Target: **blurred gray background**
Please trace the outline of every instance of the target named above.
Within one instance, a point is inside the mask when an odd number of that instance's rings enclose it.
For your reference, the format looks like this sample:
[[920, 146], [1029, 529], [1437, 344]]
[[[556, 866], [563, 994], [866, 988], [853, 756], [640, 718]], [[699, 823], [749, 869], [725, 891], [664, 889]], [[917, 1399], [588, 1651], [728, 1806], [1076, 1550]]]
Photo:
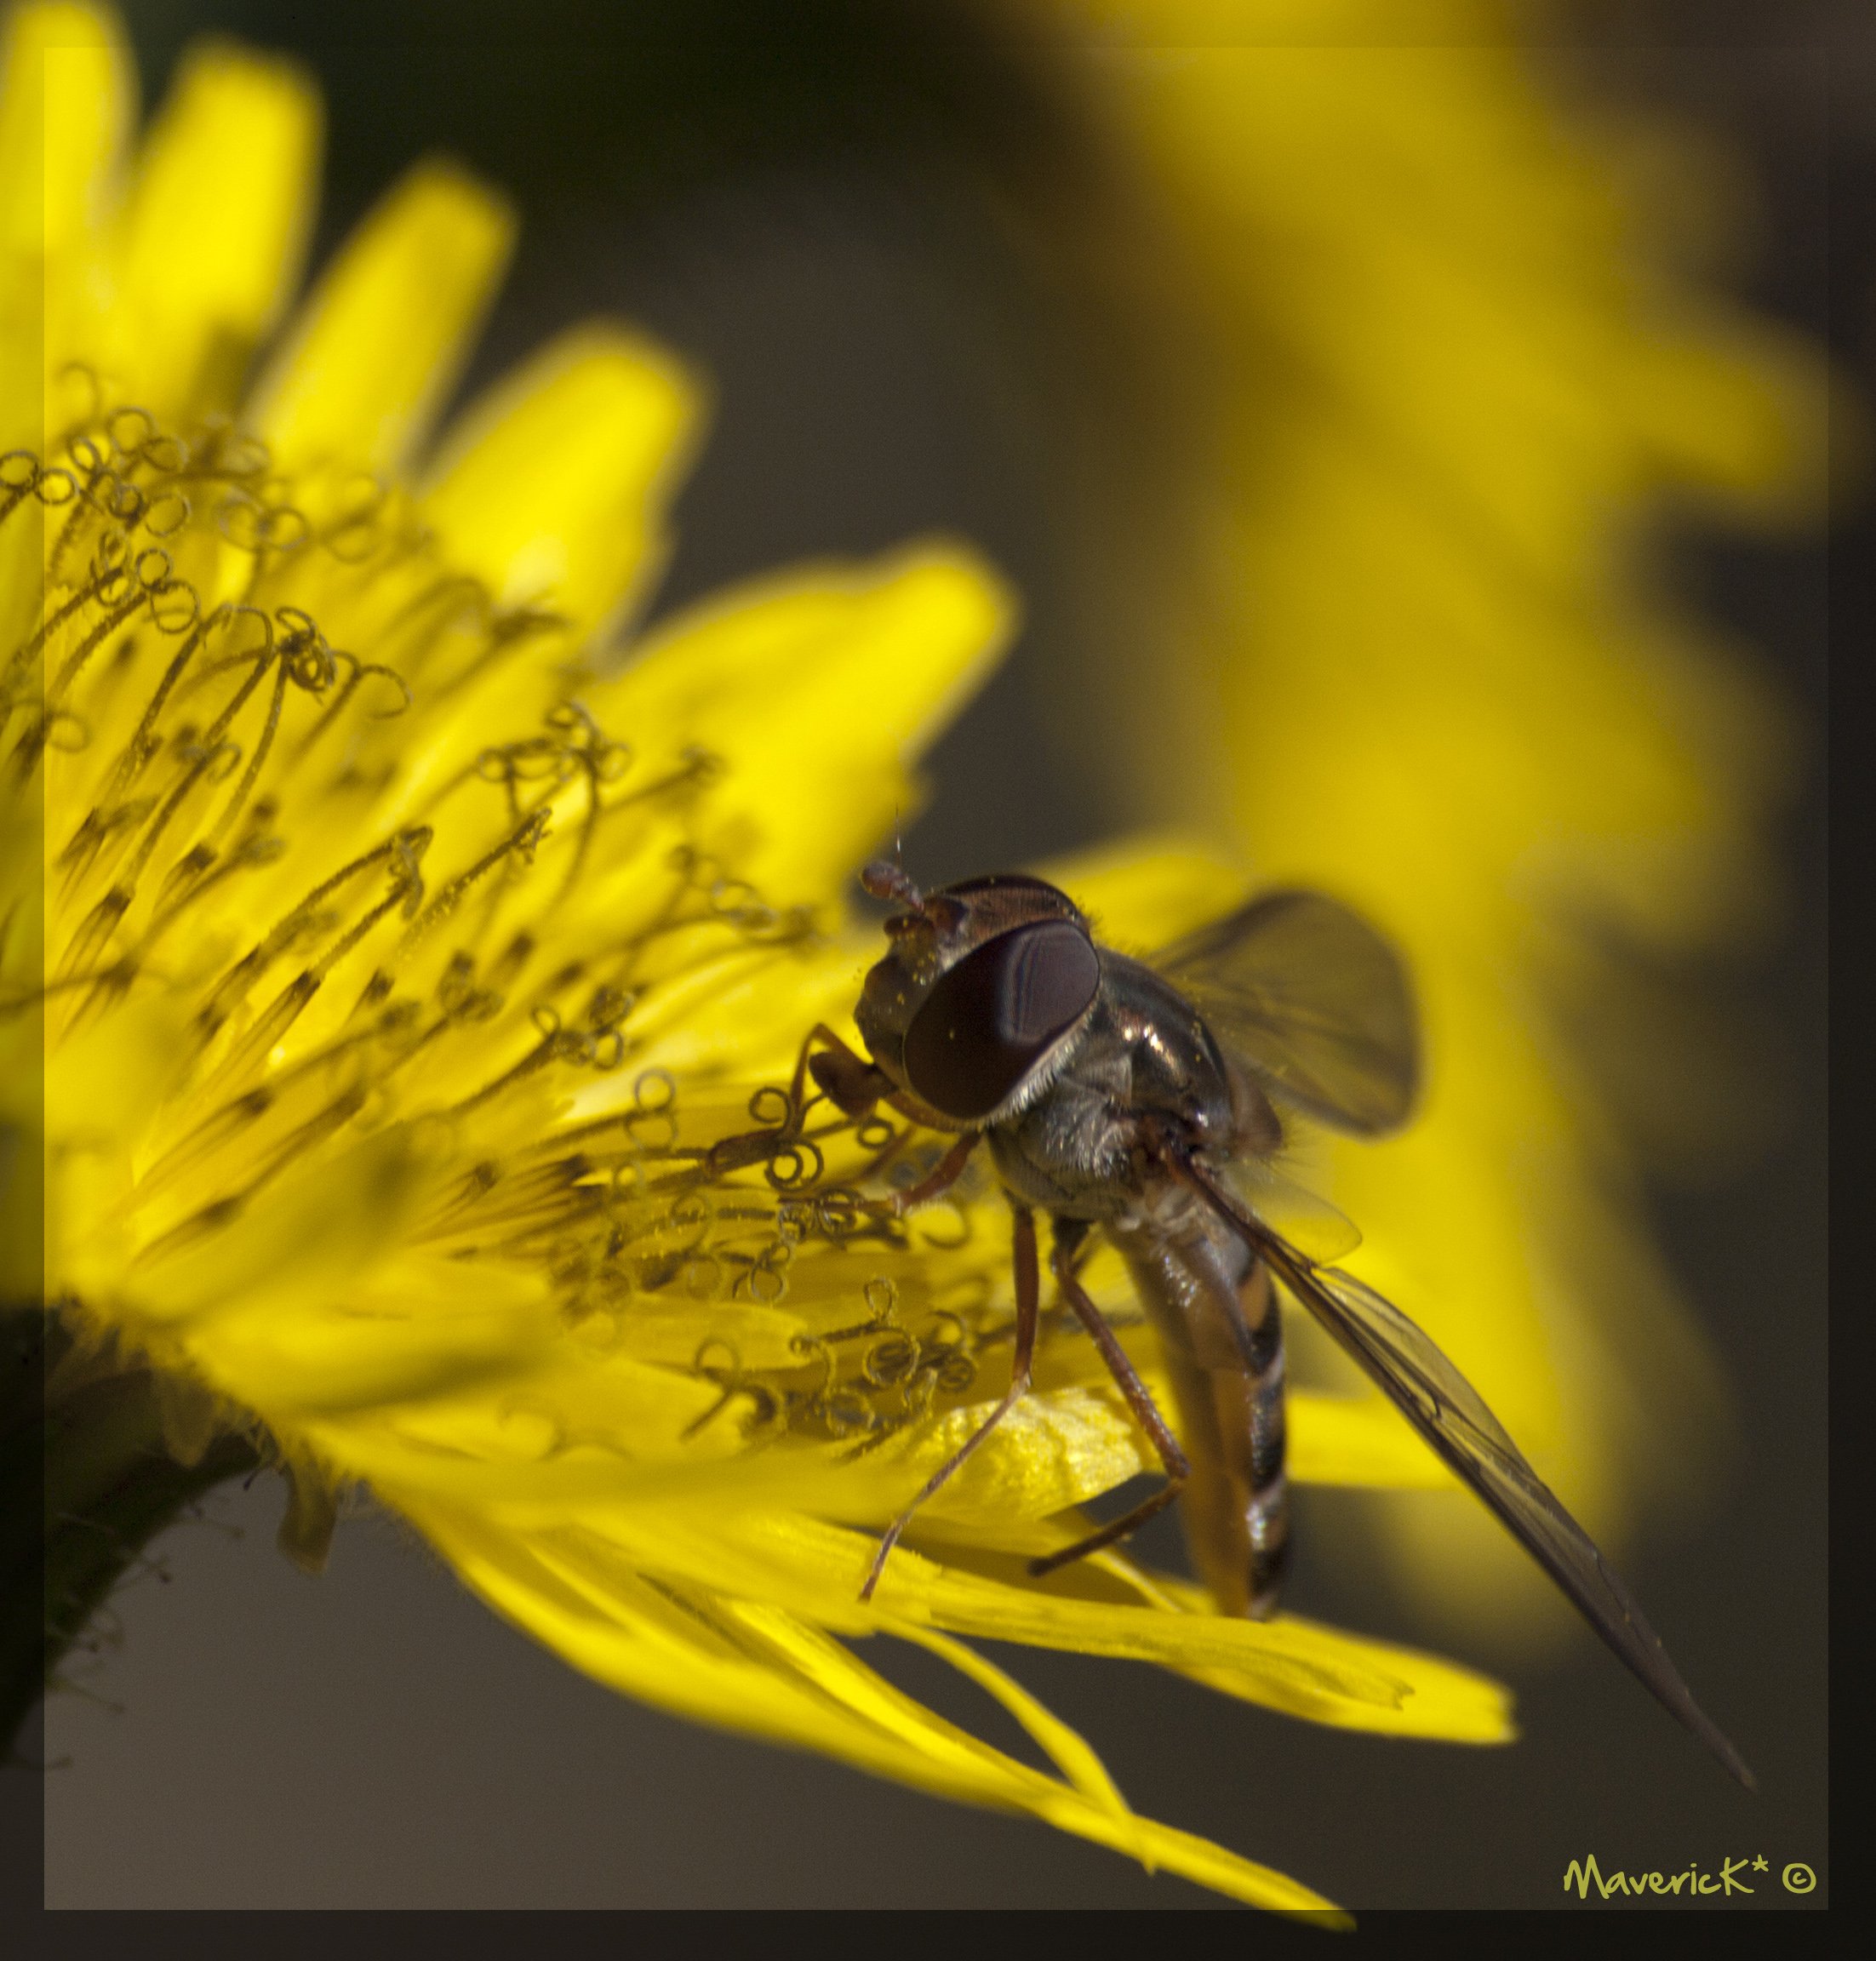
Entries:
[[[1067, 454], [1060, 328], [1075, 298], [1027, 287], [1009, 216], [1045, 210], [1074, 166], [1047, 86], [1021, 49], [992, 45], [961, 9], [817, 1], [395, 9], [390, 25], [267, 0], [170, 0], [130, 9], [150, 100], [184, 43], [209, 28], [301, 55], [325, 88], [329, 120], [321, 255], [414, 154], [445, 146], [518, 194], [521, 253], [467, 386], [495, 374], [555, 327], [596, 310], [632, 317], [714, 377], [714, 428], [678, 512], [678, 549], [659, 608], [805, 556], [870, 552], [933, 528], [970, 536], [1024, 588], [1029, 620], [1015, 657], [935, 755], [935, 801], [906, 838], [914, 875], [934, 880], [1029, 860], [1106, 835], [1120, 814], [1053, 725], [1050, 691], [1075, 646], [1074, 569], [1051, 513], [1051, 472]], [[282, 1489], [226, 1489], [166, 1536], [114, 1603], [115, 1639], [53, 1703], [45, 1737], [45, 1890], [49, 1906], [1195, 1907], [1222, 1903], [1032, 1824], [965, 1812], [812, 1760], [671, 1722], [589, 1684], [483, 1609], [411, 1536], [382, 1518], [347, 1521], [323, 1580], [306, 1580], [273, 1551]], [[1790, 1053], [1793, 1120], [1747, 1177], [1730, 1187], [1655, 1195], [1665, 1241], [1748, 1413], [1747, 1451], [1687, 1536], [1644, 1539], [1623, 1564], [1687, 1676], [1759, 1772], [1759, 1798], [1738, 1792], [1586, 1633], [1544, 1669], [1496, 1651], [1489, 1631], [1457, 1653], [1505, 1672], [1519, 1693], [1524, 1741], [1498, 1752], [1388, 1743], [1290, 1724], [1148, 1670], [1022, 1649], [998, 1656], [1099, 1747], [1131, 1803], [1291, 1872], [1352, 1906], [1559, 1906], [1561, 1869], [1579, 1853], [1666, 1870], [1763, 1853], [1759, 1904], [1783, 1907], [1780, 1867], [1826, 1862], [1824, 731], [1830, 567], [1823, 542], [1683, 539], [1672, 541], [1680, 588], [1778, 665], [1809, 722], [1810, 786], [1784, 826], [1795, 904], [1787, 935], [1764, 966], [1715, 980], [1776, 1025]], [[1763, 192], [1743, 287], [1756, 302], [1865, 362], [1871, 300], [1869, 70], [1822, 51], [1848, 14], [1781, 9], [1775, 47], [1753, 49], [1753, 9], [1579, 9], [1570, 31], [1605, 89], [1694, 117], [1742, 152]], [[1294, 1604], [1313, 1616], [1437, 1645], [1400, 1603], [1324, 1552], [1335, 1495], [1305, 1495]], [[917, 1655], [879, 1658], [893, 1674], [1021, 1747], [953, 1678]]]

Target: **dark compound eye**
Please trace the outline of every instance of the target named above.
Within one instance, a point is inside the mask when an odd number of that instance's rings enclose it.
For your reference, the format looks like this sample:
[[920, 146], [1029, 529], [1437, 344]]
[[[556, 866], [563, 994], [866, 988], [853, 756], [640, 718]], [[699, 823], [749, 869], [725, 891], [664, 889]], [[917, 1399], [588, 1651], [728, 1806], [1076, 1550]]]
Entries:
[[1084, 930], [1070, 922], [1051, 920], [1024, 925], [987, 941], [951, 967], [935, 984], [908, 1028], [903, 1050], [907, 1077], [915, 1092], [935, 1110], [965, 1122], [982, 1118], [1000, 1104], [1055, 1040], [1072, 1026], [1093, 1001], [1100, 980], [1099, 958]]

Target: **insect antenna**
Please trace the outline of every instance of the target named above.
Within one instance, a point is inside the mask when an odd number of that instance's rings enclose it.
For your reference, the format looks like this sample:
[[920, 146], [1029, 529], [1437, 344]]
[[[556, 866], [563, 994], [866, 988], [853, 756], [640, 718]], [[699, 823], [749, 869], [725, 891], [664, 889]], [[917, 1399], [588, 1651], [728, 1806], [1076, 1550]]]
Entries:
[[878, 858], [864, 866], [860, 875], [861, 886], [870, 896], [917, 910], [924, 903], [920, 889], [905, 871], [901, 863]]

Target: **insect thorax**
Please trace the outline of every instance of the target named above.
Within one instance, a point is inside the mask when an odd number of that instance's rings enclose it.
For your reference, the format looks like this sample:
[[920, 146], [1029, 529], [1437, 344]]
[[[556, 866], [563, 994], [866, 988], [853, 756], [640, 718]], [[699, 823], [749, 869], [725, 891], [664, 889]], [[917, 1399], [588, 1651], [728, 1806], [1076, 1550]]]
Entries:
[[1174, 1118], [1194, 1142], [1229, 1138], [1234, 1120], [1233, 1095], [1223, 1060], [1196, 1015], [1169, 985], [1141, 964], [1102, 949], [1102, 988], [1065, 1062], [1041, 1094], [987, 1132], [998, 1171], [1016, 1198], [1056, 1215], [1112, 1221], [1138, 1204], [1135, 1158], [1138, 1115], [1151, 1110]]

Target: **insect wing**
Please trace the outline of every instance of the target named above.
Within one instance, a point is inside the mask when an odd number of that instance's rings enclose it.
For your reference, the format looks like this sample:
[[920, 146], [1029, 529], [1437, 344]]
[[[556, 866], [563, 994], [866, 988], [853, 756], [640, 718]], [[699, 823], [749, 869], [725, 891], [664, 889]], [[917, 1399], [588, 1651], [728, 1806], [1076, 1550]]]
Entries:
[[1256, 1217], [1318, 1266], [1325, 1266], [1347, 1256], [1360, 1244], [1363, 1235], [1352, 1221], [1326, 1200], [1277, 1170], [1267, 1159], [1246, 1154], [1215, 1166], [1218, 1175]]
[[1419, 1048], [1412, 998], [1402, 964], [1390, 944], [1357, 915], [1318, 893], [1286, 891], [1265, 895], [1162, 952], [1151, 963], [1187, 996], [1215, 1035], [1282, 1100], [1339, 1129], [1371, 1136], [1394, 1129], [1408, 1117], [1419, 1087]]
[[1478, 1393], [1425, 1333], [1380, 1295], [1344, 1272], [1318, 1269], [1305, 1258], [1267, 1244], [1262, 1249], [1290, 1290], [1391, 1398], [1449, 1467], [1479, 1495], [1573, 1600], [1610, 1648], [1677, 1718], [1704, 1741], [1737, 1780], [1753, 1788], [1753, 1778], [1731, 1743], [1698, 1707], [1628, 1589], [1522, 1455]]

